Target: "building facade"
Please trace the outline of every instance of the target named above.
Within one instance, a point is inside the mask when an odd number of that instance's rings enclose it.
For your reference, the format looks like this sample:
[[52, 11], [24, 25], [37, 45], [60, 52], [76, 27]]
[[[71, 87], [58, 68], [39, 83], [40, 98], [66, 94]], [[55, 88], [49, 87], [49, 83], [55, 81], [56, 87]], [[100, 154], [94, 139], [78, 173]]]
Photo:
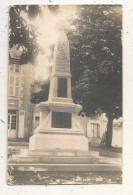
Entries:
[[32, 134], [33, 112], [33, 106], [30, 102], [31, 94], [31, 85], [33, 84], [34, 80], [34, 69], [32, 65], [33, 64], [19, 65], [19, 64], [17, 60], [11, 60], [11, 62], [9, 66], [9, 71], [8, 76], [9, 74], [8, 85], [8, 137], [11, 138], [27, 138]]

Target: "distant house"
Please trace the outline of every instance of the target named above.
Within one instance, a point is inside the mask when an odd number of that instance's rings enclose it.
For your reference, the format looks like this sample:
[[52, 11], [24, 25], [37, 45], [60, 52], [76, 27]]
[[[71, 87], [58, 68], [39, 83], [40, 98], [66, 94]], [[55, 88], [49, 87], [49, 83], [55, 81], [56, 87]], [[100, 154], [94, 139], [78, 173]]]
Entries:
[[101, 141], [103, 136], [107, 129], [107, 117], [106, 119], [105, 114], [101, 114], [103, 115], [100, 115], [90, 118], [88, 123], [87, 126], [87, 137], [91, 138], [90, 139], [91, 146], [92, 145], [94, 144], [95, 145], [99, 144], [98, 145], [102, 142]]
[[[107, 130], [107, 123], [108, 121], [105, 114], [103, 112], [103, 114], [92, 117], [85, 117], [87, 116], [81, 117], [80, 115], [79, 120], [80, 120], [82, 124], [82, 128], [84, 129], [86, 137], [88, 137], [88, 142], [89, 140], [90, 145], [97, 146], [103, 144], [104, 144], [102, 139], [103, 139]], [[117, 147], [122, 147], [122, 118], [118, 119], [119, 120], [114, 119], [113, 124], [113, 131], [112, 146]]]

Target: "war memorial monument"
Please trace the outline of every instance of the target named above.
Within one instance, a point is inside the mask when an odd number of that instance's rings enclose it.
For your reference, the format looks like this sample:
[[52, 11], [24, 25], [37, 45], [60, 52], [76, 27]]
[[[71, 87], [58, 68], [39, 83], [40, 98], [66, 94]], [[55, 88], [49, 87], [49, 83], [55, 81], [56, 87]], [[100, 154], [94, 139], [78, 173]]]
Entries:
[[38, 105], [40, 112], [40, 123], [34, 133], [30, 138], [29, 143], [29, 150], [22, 149], [20, 155], [13, 155], [9, 161], [8, 166], [13, 166], [15, 170], [24, 171], [117, 171], [121, 170], [120, 164], [117, 160], [101, 157], [97, 151], [89, 151], [88, 139], [85, 135], [84, 131], [81, 126], [78, 120], [78, 114], [81, 109], [81, 106], [73, 103], [71, 92], [71, 82], [70, 61], [69, 42], [67, 36], [62, 30], [54, 47], [54, 51], [52, 67], [52, 72], [50, 80], [50, 85], [48, 101], [42, 102]]

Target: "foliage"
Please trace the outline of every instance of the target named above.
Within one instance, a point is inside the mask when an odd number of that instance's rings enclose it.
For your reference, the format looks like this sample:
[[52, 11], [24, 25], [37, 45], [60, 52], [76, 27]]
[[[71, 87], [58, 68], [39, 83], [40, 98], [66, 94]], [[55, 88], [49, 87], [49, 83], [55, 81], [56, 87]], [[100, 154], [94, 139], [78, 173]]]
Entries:
[[38, 7], [38, 6], [17, 5], [13, 6], [11, 6], [9, 10], [9, 49], [13, 47], [13, 45], [18, 45], [18, 48], [22, 47], [23, 52], [22, 54], [20, 63], [23, 64], [25, 64], [29, 62], [32, 62], [33, 65], [35, 61], [35, 57], [36, 57], [38, 53], [40, 48], [39, 47], [36, 40], [38, 35], [36, 29], [34, 29], [32, 25], [27, 24], [27, 23], [21, 16], [21, 12], [28, 14], [29, 18], [32, 19], [36, 16], [39, 8]]
[[75, 32], [69, 34], [69, 38], [71, 45], [71, 60], [72, 74], [73, 94], [74, 100], [82, 104], [85, 111], [87, 115], [93, 114], [97, 107], [105, 113], [111, 112], [115, 118], [121, 116], [121, 112], [122, 80], [122, 68], [121, 61], [122, 57], [121, 38], [121, 13], [120, 6], [105, 6], [81, 6], [80, 10], [82, 10], [80, 15], [76, 21], [75, 21], [77, 28]]
[[[34, 65], [35, 65], [37, 54], [38, 56], [39, 51], [42, 53], [44, 53], [44, 51], [42, 47], [37, 43], [37, 38], [39, 34], [39, 33], [35, 27], [31, 24], [28, 24], [24, 18], [22, 17], [21, 16], [22, 12], [24, 12], [28, 17], [30, 21], [32, 21], [39, 15], [41, 18], [42, 16], [42, 11], [40, 7], [41, 6], [35, 5], [12, 5], [14, 6], [10, 6], [9, 13], [9, 49], [13, 47], [13, 45], [17, 45], [19, 50], [20, 46], [21, 47], [23, 52], [21, 57], [20, 64], [22, 65], [27, 63], [30, 62]], [[56, 15], [58, 10], [58, 6], [56, 5], [48, 5], [49, 10], [54, 14], [52, 15]]]
[[49, 88], [49, 82], [45, 82], [42, 84], [38, 83], [40, 86], [40, 90], [38, 92], [34, 91], [31, 95], [31, 102], [35, 104], [39, 103], [43, 101], [47, 101], [48, 100]]
[[69, 38], [71, 45], [71, 61], [72, 73], [73, 95], [74, 101], [81, 104], [83, 106], [83, 110], [87, 116], [91, 116], [100, 112], [106, 113], [108, 118], [107, 137], [107, 145], [110, 146], [112, 138], [112, 123], [114, 118], [119, 118], [122, 114], [122, 55], [121, 32], [122, 25], [121, 16], [121, 6], [100, 6], [81, 6], [80, 9], [81, 13], [75, 22], [77, 28], [75, 32], [69, 34]]

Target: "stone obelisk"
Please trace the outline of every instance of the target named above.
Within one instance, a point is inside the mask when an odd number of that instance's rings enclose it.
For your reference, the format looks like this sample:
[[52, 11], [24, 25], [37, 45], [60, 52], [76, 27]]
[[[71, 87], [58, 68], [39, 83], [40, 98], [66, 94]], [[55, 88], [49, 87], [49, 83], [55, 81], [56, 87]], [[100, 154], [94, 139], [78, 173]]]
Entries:
[[38, 106], [40, 113], [40, 125], [35, 131], [34, 135], [30, 138], [29, 147], [30, 150], [58, 150], [56, 149], [65, 150], [88, 150], [88, 139], [84, 136], [84, 132], [80, 125], [78, 121], [78, 114], [81, 109], [81, 106], [77, 104], [74, 104], [71, 95], [71, 80], [70, 65], [69, 42], [67, 37], [64, 32], [60, 32], [58, 39], [55, 45], [54, 52], [52, 69], [52, 73], [50, 81], [49, 97], [47, 102], [41, 102]]

